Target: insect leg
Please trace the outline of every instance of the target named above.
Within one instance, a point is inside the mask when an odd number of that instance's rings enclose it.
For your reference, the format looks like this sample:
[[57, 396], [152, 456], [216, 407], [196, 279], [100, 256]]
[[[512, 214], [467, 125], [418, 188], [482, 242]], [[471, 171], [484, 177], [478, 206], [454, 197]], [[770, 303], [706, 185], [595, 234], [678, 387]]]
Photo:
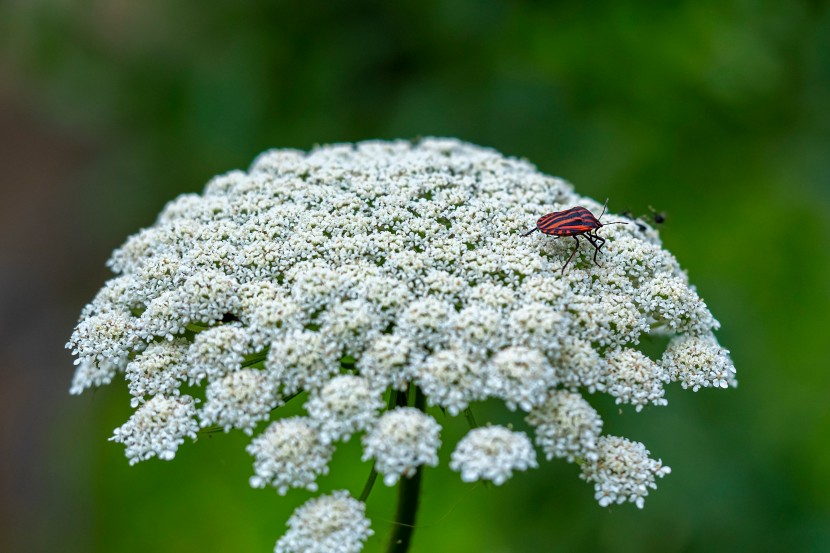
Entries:
[[598, 247], [597, 240], [603, 240], [599, 236], [586, 233], [585, 235], [588, 240], [595, 249], [595, 252], [593, 258], [596, 265], [601, 266], [597, 260], [597, 255], [600, 251], [601, 246]]
[[605, 242], [606, 244], [606, 239], [605, 239], [600, 236], [594, 230], [594, 237], [599, 243], [596, 254], [597, 253], [601, 253], [602, 247], [603, 249]]
[[601, 242], [599, 245], [598, 252], [602, 252], [601, 251], [606, 241], [605, 239], [597, 236], [598, 240], [601, 240]]
[[575, 234], [573, 237], [575, 241], [575, 247], [570, 256], [563, 267], [560, 274], [564, 275], [564, 271], [567, 266], [570, 262], [579, 248], [579, 245], [578, 238]]

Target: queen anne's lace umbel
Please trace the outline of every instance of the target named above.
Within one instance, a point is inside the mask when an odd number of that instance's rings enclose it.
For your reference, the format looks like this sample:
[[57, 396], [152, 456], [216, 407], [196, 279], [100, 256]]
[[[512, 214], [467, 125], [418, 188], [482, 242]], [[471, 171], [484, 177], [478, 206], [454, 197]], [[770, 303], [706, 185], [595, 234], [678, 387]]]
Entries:
[[[264, 419], [277, 418], [248, 448], [255, 458], [254, 486], [272, 485], [282, 493], [293, 487], [314, 489], [337, 441], [364, 430], [365, 457], [375, 459], [389, 484], [420, 466], [436, 464], [440, 427], [431, 414], [383, 410], [379, 399], [384, 392], [419, 386], [427, 403], [455, 416], [480, 399], [495, 398], [525, 412], [544, 455], [579, 462], [603, 505], [623, 500], [641, 504], [646, 490], [667, 468], [650, 464], [641, 444], [600, 436], [602, 421], [585, 397], [602, 391], [637, 410], [665, 405], [664, 386], [675, 381], [688, 388], [736, 386], [733, 364], [711, 333], [719, 326], [674, 258], [647, 224], [614, 225], [600, 229], [607, 242], [595, 266], [593, 248], [584, 243], [563, 276], [560, 271], [574, 243], [537, 234], [521, 237], [540, 215], [580, 205], [599, 215], [600, 203], [576, 194], [567, 182], [539, 173], [530, 163], [451, 139], [328, 145], [309, 152], [279, 149], [262, 154], [247, 172], [234, 171], [213, 179], [201, 194], [185, 194], [168, 204], [154, 224], [128, 239], [108, 262], [115, 275], [84, 310], [67, 346], [77, 358], [71, 393], [104, 384], [125, 372], [136, 413], [112, 438], [125, 444], [130, 462], [157, 456], [169, 460], [186, 437], [194, 438], [198, 423], [253, 432]], [[486, 458], [460, 447], [457, 464], [468, 477], [493, 478], [510, 474], [473, 464]], [[651, 359], [638, 350], [640, 337], [657, 334], [672, 338], [663, 358]], [[276, 406], [305, 391], [309, 417], [280, 419]], [[505, 467], [531, 467], [529, 454], [522, 449], [522, 456], [491, 456]], [[200, 403], [180, 392], [180, 386], [207, 386], [206, 400]], [[402, 417], [397, 429], [385, 424], [389, 417]], [[621, 219], [606, 213], [604, 222]]]

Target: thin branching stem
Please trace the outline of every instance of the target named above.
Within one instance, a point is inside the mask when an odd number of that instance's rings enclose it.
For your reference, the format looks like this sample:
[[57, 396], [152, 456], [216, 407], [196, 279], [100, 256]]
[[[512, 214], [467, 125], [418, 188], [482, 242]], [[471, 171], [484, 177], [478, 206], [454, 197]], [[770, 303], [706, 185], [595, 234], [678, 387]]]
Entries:
[[464, 415], [471, 429], [479, 428], [471, 408], [468, 408], [464, 410]]
[[358, 500], [365, 503], [373, 487], [378, 475], [377, 471], [374, 465], [373, 466]]

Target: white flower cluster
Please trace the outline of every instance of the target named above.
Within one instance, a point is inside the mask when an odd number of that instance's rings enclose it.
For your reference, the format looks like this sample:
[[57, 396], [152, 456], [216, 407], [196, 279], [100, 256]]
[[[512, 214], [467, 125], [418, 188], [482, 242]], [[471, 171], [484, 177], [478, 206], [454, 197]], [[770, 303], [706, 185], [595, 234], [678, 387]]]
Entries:
[[365, 435], [363, 440], [364, 450], [363, 460], [375, 458], [375, 469], [384, 476], [384, 483], [389, 486], [394, 485], [401, 476], [410, 477], [414, 475], [417, 468], [423, 465], [434, 466], [438, 464], [437, 450], [440, 446], [440, 425], [430, 416], [413, 407], [400, 407], [383, 414], [370, 432]]
[[[600, 436], [602, 421], [585, 399], [587, 393], [605, 392], [637, 410], [665, 404], [664, 386], [673, 381], [690, 388], [735, 386], [734, 367], [711, 333], [719, 326], [671, 254], [662, 249], [656, 231], [633, 224], [601, 228], [606, 243], [595, 266], [593, 248], [584, 243], [563, 276], [560, 271], [574, 242], [538, 234], [521, 237], [542, 214], [581, 205], [599, 215], [601, 204], [576, 194], [566, 182], [540, 173], [530, 163], [448, 138], [323, 146], [312, 151], [276, 150], [260, 155], [248, 172], [235, 171], [212, 179], [202, 194], [186, 194], [169, 203], [152, 226], [129, 238], [108, 262], [115, 275], [85, 309], [67, 345], [77, 358], [71, 393], [105, 384], [124, 371], [136, 411], [112, 438], [125, 444], [131, 463], [154, 456], [170, 459], [185, 437], [194, 437], [198, 424], [253, 432], [282, 401], [306, 391], [308, 417], [275, 420], [248, 448], [255, 459], [252, 486], [315, 488], [316, 477], [325, 473], [336, 442], [363, 431], [364, 458], [373, 460], [388, 485], [436, 461], [441, 429], [432, 416], [408, 407], [382, 411], [382, 393], [418, 386], [428, 403], [456, 416], [477, 401], [494, 397], [525, 413], [544, 455], [586, 463], [586, 473], [607, 497], [641, 502], [649, 473], [632, 453], [608, 469], [609, 440]], [[466, 478], [506, 479], [512, 472], [536, 466], [523, 434], [500, 435], [499, 426], [472, 431], [451, 460]], [[652, 360], [638, 350], [639, 339], [648, 333], [673, 337], [668, 349], [660, 360]], [[182, 386], [207, 386], [202, 405], [180, 392]], [[489, 450], [481, 440], [499, 438]]]
[[195, 438], [198, 425], [194, 419], [196, 412], [193, 398], [189, 396], [168, 397], [161, 395], [156, 395], [146, 403], [139, 407], [131, 418], [120, 427], [115, 429], [111, 440], [124, 444], [126, 448], [126, 455], [131, 465], [156, 456], [164, 460], [172, 460], [178, 448], [184, 441], [184, 437]]
[[190, 345], [188, 341], [182, 338], [178, 338], [170, 341], [152, 342], [130, 362], [126, 365], [126, 377], [130, 393], [132, 397], [131, 404], [133, 408], [138, 407], [148, 396], [165, 395], [179, 395], [179, 385], [187, 378], [187, 364], [184, 362]]
[[605, 390], [615, 398], [617, 404], [625, 403], [634, 405], [637, 412], [641, 411], [643, 407], [649, 403], [656, 405], [666, 405], [663, 384], [669, 380], [665, 369], [639, 351], [632, 349], [618, 349], [606, 354], [607, 369]]
[[347, 441], [354, 432], [366, 430], [377, 419], [378, 413], [383, 406], [379, 393], [371, 388], [368, 380], [362, 377], [345, 374], [333, 378], [309, 398], [305, 405], [311, 419], [316, 422], [321, 440], [326, 444], [341, 440]]
[[240, 369], [210, 383], [206, 390], [206, 403], [200, 412], [201, 426], [220, 425], [226, 432], [233, 428], [239, 428], [250, 435], [258, 422], [268, 419], [271, 411], [280, 404], [277, 394], [275, 382], [262, 371], [248, 368]]
[[287, 523], [289, 531], [277, 541], [274, 553], [356, 553], [361, 551], [366, 540], [374, 533], [371, 529], [369, 520], [365, 516], [365, 504], [354, 499], [343, 489], [332, 493], [309, 500], [292, 514]]
[[255, 457], [254, 466], [255, 475], [250, 478], [250, 486], [260, 488], [268, 484], [276, 488], [280, 495], [285, 495], [290, 487], [302, 487], [312, 491], [317, 491], [316, 477], [328, 473], [328, 464], [334, 448], [322, 442], [310, 420], [302, 417], [292, 417], [275, 421], [247, 447], [247, 451]]
[[637, 507], [642, 509], [649, 489], [656, 488], [655, 477], [662, 477], [671, 472], [670, 467], [662, 465], [661, 461], [649, 458], [649, 452], [642, 443], [630, 441], [624, 438], [613, 436], [604, 436], [599, 439], [597, 461], [582, 464], [581, 478], [594, 483], [595, 489], [595, 499], [604, 507], [615, 503], [620, 504], [627, 501], [635, 503]]
[[499, 486], [511, 477], [513, 470], [524, 470], [537, 467], [536, 454], [530, 441], [524, 433], [512, 431], [502, 426], [491, 426], [473, 429], [459, 442], [451, 457], [450, 468], [461, 473], [461, 478], [466, 482], [489, 480]]
[[662, 362], [671, 380], [680, 382], [683, 389], [691, 387], [696, 392], [702, 387], [726, 388], [730, 386], [735, 387], [737, 383], [735, 376], [735, 368], [729, 356], [729, 351], [719, 346], [713, 335], [705, 336], [685, 336], [677, 337], [672, 340], [663, 356]]
[[544, 403], [538, 408], [530, 412], [526, 419], [529, 424], [535, 427], [536, 441], [548, 458], [565, 458], [572, 463], [576, 458], [583, 458], [589, 461], [597, 461], [597, 443], [602, 427], [602, 421], [599, 415], [580, 394], [563, 390], [550, 392]]

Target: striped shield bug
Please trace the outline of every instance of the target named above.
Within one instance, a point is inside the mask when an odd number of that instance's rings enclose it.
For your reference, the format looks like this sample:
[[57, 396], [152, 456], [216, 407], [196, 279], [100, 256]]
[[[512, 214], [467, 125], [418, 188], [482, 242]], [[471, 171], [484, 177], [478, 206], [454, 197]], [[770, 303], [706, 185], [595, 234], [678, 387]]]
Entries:
[[528, 236], [537, 230], [546, 235], [551, 235], [556, 238], [563, 237], [573, 237], [576, 243], [572, 252], [561, 271], [563, 275], [565, 269], [572, 259], [579, 248], [578, 236], [584, 236], [595, 249], [593, 259], [596, 265], [600, 266], [597, 260], [597, 256], [606, 240], [597, 234], [598, 229], [604, 226], [615, 224], [629, 224], [626, 222], [620, 221], [604, 224], [599, 221], [604, 214], [607, 207], [608, 200], [606, 200], [603, 210], [598, 219], [590, 211], [583, 207], [577, 206], [563, 211], [548, 213], [537, 220], [535, 228], [522, 235]]

